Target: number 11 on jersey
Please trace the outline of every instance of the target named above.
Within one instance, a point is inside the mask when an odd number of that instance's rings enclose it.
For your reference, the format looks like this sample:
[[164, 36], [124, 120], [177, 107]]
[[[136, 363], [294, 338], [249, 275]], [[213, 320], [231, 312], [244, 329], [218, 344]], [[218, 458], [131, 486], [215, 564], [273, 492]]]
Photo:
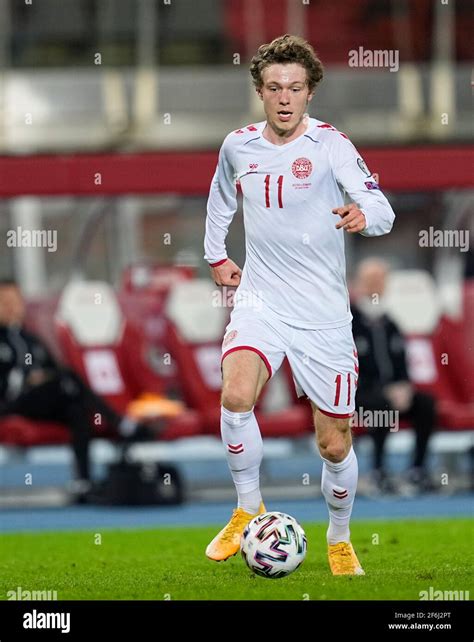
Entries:
[[[271, 175], [267, 174], [265, 178], [265, 204], [267, 208], [270, 208], [270, 181]], [[277, 191], [278, 197], [278, 207], [283, 209], [282, 197], [283, 175], [280, 175], [277, 180], [278, 192]]]

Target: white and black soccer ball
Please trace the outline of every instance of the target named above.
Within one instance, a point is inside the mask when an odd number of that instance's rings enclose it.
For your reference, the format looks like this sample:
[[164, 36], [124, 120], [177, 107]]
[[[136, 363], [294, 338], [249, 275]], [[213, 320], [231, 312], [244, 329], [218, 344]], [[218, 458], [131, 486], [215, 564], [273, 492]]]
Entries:
[[252, 519], [246, 527], [241, 538], [241, 554], [248, 567], [257, 575], [268, 578], [279, 578], [287, 576], [298, 568], [305, 559], [307, 548], [307, 542], [304, 530], [294, 518], [287, 514], [279, 512], [267, 512]]

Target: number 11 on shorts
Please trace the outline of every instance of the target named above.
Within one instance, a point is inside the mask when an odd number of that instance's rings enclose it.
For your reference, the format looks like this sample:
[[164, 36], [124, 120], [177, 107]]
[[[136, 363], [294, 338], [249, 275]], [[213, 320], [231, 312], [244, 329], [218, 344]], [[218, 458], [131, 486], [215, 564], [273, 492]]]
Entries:
[[[335, 391], [334, 406], [338, 406], [340, 402], [342, 382], [343, 374], [337, 374], [335, 380], [336, 387]], [[347, 373], [346, 379], [347, 383], [347, 400], [346, 405], [349, 406], [351, 397], [351, 374]]]

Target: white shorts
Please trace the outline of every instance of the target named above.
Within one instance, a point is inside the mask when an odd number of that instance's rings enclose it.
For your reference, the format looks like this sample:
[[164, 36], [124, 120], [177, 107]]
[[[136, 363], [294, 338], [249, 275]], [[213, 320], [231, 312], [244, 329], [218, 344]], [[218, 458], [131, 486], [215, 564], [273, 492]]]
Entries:
[[271, 377], [277, 372], [285, 356], [288, 358], [298, 396], [306, 396], [326, 415], [339, 418], [347, 418], [353, 414], [355, 406], [355, 397], [358, 375], [358, 358], [352, 334], [352, 324], [330, 329], [311, 330], [294, 327], [254, 309], [239, 308], [233, 310], [230, 321], [226, 329], [222, 346], [222, 360], [229, 354], [237, 350], [247, 349], [256, 352], [264, 362]]

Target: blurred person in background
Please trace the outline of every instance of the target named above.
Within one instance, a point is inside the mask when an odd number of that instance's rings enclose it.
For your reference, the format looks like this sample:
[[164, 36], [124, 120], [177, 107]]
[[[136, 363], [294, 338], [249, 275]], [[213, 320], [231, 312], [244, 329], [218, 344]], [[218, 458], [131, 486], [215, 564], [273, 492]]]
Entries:
[[[416, 491], [432, 490], [433, 486], [425, 467], [428, 442], [434, 429], [436, 417], [435, 402], [431, 396], [416, 390], [410, 381], [407, 369], [405, 341], [397, 326], [386, 312], [384, 295], [389, 268], [386, 262], [377, 258], [368, 258], [357, 265], [354, 287], [355, 303], [352, 307], [353, 319], [353, 333], [358, 352], [360, 370], [356, 398], [356, 409], [367, 411], [398, 411], [400, 419], [408, 419], [413, 427], [416, 437], [412, 465], [407, 476], [408, 484]], [[395, 488], [386, 471], [384, 457], [386, 440], [391, 428], [387, 420], [386, 425], [366, 429], [373, 439], [374, 448], [373, 463], [374, 470], [373, 479], [377, 489], [382, 492], [394, 492]]]
[[122, 417], [113, 410], [83, 382], [79, 376], [72, 371], [56, 363], [42, 340], [24, 328], [25, 304], [19, 288], [13, 280], [1, 280], [0, 285], [0, 418], [10, 415], [18, 415], [37, 421], [56, 421], [67, 425], [71, 433], [71, 440], [75, 459], [76, 477], [71, 486], [74, 501], [83, 502], [90, 498], [92, 487], [90, 471], [89, 447], [92, 434], [90, 417], [94, 413], [100, 413], [107, 422], [116, 429], [122, 440], [151, 438], [148, 428], [127, 417]]

